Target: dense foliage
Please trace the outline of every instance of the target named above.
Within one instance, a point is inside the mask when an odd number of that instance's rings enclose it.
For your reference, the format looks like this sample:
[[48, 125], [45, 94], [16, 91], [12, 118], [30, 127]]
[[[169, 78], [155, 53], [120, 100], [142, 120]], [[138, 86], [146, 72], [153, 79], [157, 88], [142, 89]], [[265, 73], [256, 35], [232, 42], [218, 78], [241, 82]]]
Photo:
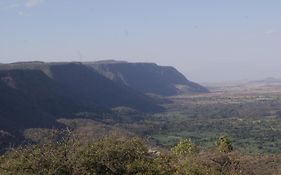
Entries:
[[40, 145], [32, 145], [17, 149], [13, 149], [2, 156], [0, 160], [0, 175], [43, 175], [47, 174], [58, 175], [69, 175], [92, 174], [110, 175], [137, 174], [170, 174], [173, 169], [172, 164], [170, 164], [170, 159], [164, 155], [157, 156], [150, 153], [148, 149], [140, 139], [136, 138], [132, 138], [112, 136], [112, 137], [105, 138], [86, 145], [81, 145], [76, 139], [70, 138], [69, 139], [54, 143], [48, 143]]
[[231, 142], [229, 138], [227, 137], [229, 136], [224, 136], [226, 135], [222, 136], [218, 139], [217, 143], [218, 147], [218, 149], [219, 151], [225, 153], [231, 152], [233, 149], [233, 145], [232, 147]]
[[180, 141], [178, 145], [176, 145], [173, 149], [172, 147], [172, 151], [175, 155], [179, 156], [183, 156], [181, 155], [185, 156], [193, 154], [197, 152], [198, 152], [198, 150], [195, 144], [193, 143], [192, 143], [191, 139], [185, 139], [181, 141]]
[[183, 140], [173, 148], [171, 153], [167, 151], [152, 150], [139, 138], [117, 135], [110, 136], [93, 142], [88, 144], [82, 144], [75, 138], [71, 134], [59, 141], [35, 145], [31, 145], [9, 151], [0, 158], [0, 174], [3, 175], [93, 175], [159, 175], [200, 175], [209, 174], [213, 175], [222, 174], [243, 174], [242, 169], [238, 166], [239, 162], [230, 155], [226, 153], [218, 153], [207, 158], [202, 156], [194, 143], [189, 139]]

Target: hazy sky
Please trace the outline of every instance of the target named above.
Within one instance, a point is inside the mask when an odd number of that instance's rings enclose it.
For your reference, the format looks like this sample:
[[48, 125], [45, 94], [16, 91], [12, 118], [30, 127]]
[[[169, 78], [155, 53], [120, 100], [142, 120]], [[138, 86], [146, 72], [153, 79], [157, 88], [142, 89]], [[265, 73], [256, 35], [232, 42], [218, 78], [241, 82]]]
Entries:
[[281, 0], [276, 0], [0, 0], [0, 62], [8, 62], [38, 60], [47, 61], [92, 61], [104, 59], [118, 59], [132, 61], [138, 61], [155, 62], [161, 65], [171, 65], [176, 67], [189, 78], [196, 81], [212, 81], [250, 79], [258, 79], [268, 77], [281, 77]]

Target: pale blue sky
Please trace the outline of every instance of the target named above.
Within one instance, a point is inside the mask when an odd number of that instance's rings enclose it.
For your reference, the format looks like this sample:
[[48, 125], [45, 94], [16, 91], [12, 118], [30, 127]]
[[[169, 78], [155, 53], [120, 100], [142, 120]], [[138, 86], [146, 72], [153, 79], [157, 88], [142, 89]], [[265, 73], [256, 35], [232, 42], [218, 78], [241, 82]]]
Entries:
[[161, 65], [171, 65], [176, 67], [188, 77], [196, 81], [213, 81], [247, 79], [258, 79], [273, 76], [281, 79], [281, 0], [275, 0], [0, 0], [0, 62], [29, 61], [33, 60], [48, 61], [93, 61], [104, 59], [118, 59], [132, 61], [156, 62]]

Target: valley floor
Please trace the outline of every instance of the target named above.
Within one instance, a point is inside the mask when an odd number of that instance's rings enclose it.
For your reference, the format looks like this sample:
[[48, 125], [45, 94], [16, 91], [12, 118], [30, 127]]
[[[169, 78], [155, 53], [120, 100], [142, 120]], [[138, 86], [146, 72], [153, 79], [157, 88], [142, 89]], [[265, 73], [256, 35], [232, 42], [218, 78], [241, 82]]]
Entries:
[[281, 154], [281, 85], [254, 85], [246, 85], [219, 87], [212, 88], [212, 92], [208, 94], [175, 96], [170, 98], [172, 102], [164, 105], [167, 110], [163, 113], [156, 114], [148, 118], [135, 123], [133, 125], [125, 124], [122, 126], [132, 131], [136, 131], [146, 136], [159, 145], [169, 147], [173, 145], [183, 138], [190, 138], [195, 141], [198, 145], [204, 148], [210, 148], [214, 146], [217, 138], [221, 135], [228, 135], [231, 139], [235, 148], [243, 152], [252, 153]]
[[[233, 162], [239, 162], [239, 167], [246, 172], [249, 170], [253, 174], [278, 174], [281, 168], [281, 85], [259, 85], [238, 85], [214, 87], [211, 88], [212, 92], [207, 94], [200, 94], [175, 96], [165, 99], [162, 105], [166, 111], [154, 114], [140, 113], [128, 108], [117, 108], [113, 109], [114, 113], [98, 114], [84, 112], [77, 114], [77, 119], [59, 119], [58, 121], [66, 126], [83, 142], [93, 141], [113, 133], [119, 133], [134, 136], [141, 136], [151, 148], [168, 152], [182, 139], [189, 138], [197, 145], [200, 151], [197, 157], [202, 164], [214, 166], [218, 166], [212, 159], [217, 156], [216, 150], [218, 138], [223, 135], [227, 135], [230, 139], [234, 149], [229, 155]], [[48, 142], [48, 136], [54, 131], [46, 129], [29, 129], [25, 131], [25, 137], [38, 143]]]

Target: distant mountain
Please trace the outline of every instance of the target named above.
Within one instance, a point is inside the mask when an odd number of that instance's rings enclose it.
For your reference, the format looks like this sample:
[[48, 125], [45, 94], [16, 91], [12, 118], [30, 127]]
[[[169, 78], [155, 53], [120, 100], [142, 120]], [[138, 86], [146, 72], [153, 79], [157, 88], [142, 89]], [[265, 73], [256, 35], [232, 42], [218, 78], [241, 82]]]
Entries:
[[25, 128], [38, 127], [57, 127], [56, 119], [60, 117], [66, 118], [77, 112], [86, 111], [96, 111], [108, 109], [112, 107], [123, 106], [131, 107], [140, 111], [149, 112], [155, 112], [163, 109], [155, 103], [153, 99], [131, 89], [131, 88], [122, 86], [108, 79], [91, 68], [80, 63], [49, 63], [31, 62], [33, 63], [2, 64], [0, 67], [0, 129], [11, 132], [16, 132]]
[[251, 81], [253, 83], [257, 83], [272, 84], [280, 84], [281, 83], [281, 79], [272, 77], [269, 77], [261, 80]]
[[59, 118], [70, 118], [75, 117], [73, 114], [81, 112], [111, 112], [110, 108], [123, 107], [128, 107], [141, 112], [158, 112], [164, 109], [157, 104], [162, 100], [145, 95], [145, 93], [151, 93], [161, 95], [176, 95], [185, 90], [189, 92], [207, 92], [209, 91], [205, 88], [188, 80], [173, 67], [165, 67], [150, 63], [131, 63], [112, 60], [92, 63], [77, 63], [79, 62], [63, 63], [27, 62], [7, 64], [0, 64], [0, 129], [12, 133], [20, 132], [27, 128], [41, 127], [59, 127], [62, 125], [55, 121]]
[[108, 60], [110, 61], [105, 61], [89, 63], [84, 63], [90, 66], [106, 77], [114, 81], [124, 85], [132, 88], [140, 92], [145, 93], [151, 93], [159, 95], [169, 96], [173, 95], [177, 95], [181, 93], [204, 93], [208, 92], [208, 89], [198, 84], [191, 81], [187, 80], [185, 76], [179, 72], [175, 68], [168, 66], [160, 66], [156, 64], [152, 63], [131, 63], [120, 61]]

